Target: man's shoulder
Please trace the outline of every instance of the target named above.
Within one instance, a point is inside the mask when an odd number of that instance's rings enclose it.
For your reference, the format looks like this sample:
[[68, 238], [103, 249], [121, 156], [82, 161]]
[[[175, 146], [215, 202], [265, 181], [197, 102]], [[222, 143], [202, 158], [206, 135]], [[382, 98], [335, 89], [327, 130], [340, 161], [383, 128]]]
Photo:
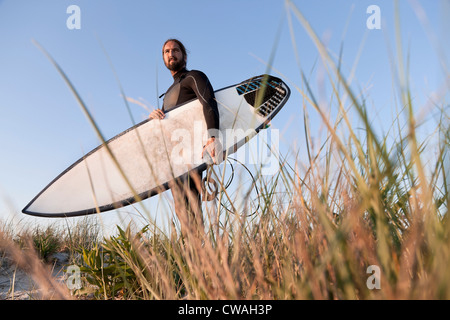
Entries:
[[191, 70], [187, 72], [187, 76], [191, 76], [195, 78], [197, 78], [208, 79], [208, 78], [205, 73], [199, 70]]

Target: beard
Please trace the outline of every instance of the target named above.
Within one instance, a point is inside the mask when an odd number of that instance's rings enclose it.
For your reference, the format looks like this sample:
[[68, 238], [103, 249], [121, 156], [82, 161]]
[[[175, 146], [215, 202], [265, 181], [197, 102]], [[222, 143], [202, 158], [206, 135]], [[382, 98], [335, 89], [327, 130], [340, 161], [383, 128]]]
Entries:
[[172, 59], [167, 63], [166, 62], [166, 67], [170, 70], [175, 72], [181, 70], [185, 65], [185, 63], [183, 59], [180, 60]]

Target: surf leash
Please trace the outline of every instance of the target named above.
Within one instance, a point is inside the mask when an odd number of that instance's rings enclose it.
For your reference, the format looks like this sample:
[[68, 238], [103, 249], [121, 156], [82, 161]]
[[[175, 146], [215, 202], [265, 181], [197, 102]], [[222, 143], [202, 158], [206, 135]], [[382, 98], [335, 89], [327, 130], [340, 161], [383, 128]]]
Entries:
[[[218, 183], [211, 177], [212, 171], [212, 166], [210, 165], [207, 169], [206, 177], [202, 179], [202, 201], [208, 202], [213, 200], [217, 197], [219, 190]], [[257, 195], [257, 199], [259, 199], [260, 195], [259, 189], [256, 185], [256, 179], [247, 166], [235, 158], [227, 157], [226, 161], [230, 164], [231, 168], [231, 176], [223, 188], [226, 189], [230, 186], [234, 178], [234, 172], [235, 170], [230, 160], [232, 160], [244, 167], [244, 168], [249, 174], [253, 182], [251, 189], [255, 188]], [[259, 200], [257, 207], [251, 214], [245, 216], [252, 216], [257, 212], [260, 207]], [[231, 213], [236, 214], [236, 212], [230, 210], [221, 202], [221, 206], [227, 211]], [[211, 185], [215, 186], [212, 190]], [[249, 190], [247, 197], [250, 192]]]
[[[214, 200], [216, 197], [218, 193], [218, 185], [216, 181], [211, 177], [212, 170], [212, 166], [210, 164], [207, 169], [207, 172], [206, 177], [202, 179], [202, 201], [208, 202]], [[214, 187], [214, 189], [211, 189], [211, 183]], [[209, 193], [207, 189], [209, 189]]]

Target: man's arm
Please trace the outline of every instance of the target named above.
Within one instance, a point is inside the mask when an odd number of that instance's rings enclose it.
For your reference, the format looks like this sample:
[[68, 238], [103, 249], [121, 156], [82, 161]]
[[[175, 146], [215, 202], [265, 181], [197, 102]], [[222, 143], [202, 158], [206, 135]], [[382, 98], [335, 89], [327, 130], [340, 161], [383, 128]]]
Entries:
[[[203, 146], [202, 157], [203, 158], [205, 151], [209, 153], [215, 164], [215, 150], [214, 146], [215, 138], [218, 134], [219, 126], [220, 125], [219, 114], [213, 88], [209, 81], [207, 77], [203, 72], [193, 70], [188, 76], [190, 85], [203, 107], [203, 111], [207, 127], [209, 138], [204, 147]], [[212, 149], [210, 145], [213, 145]]]
[[219, 130], [220, 121], [219, 120], [219, 114], [213, 88], [209, 81], [207, 77], [203, 72], [194, 70], [189, 73], [189, 74], [186, 80], [188, 80], [190, 85], [203, 107], [203, 111], [209, 135], [211, 137], [216, 135], [216, 130]]

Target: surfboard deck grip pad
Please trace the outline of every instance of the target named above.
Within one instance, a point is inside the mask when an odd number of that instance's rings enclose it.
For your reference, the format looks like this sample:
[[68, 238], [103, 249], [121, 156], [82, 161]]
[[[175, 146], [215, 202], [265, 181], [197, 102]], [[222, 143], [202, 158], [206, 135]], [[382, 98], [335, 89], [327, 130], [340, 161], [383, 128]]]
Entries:
[[285, 97], [287, 93], [285, 89], [281, 86], [282, 81], [278, 78], [271, 76], [266, 76], [262, 75], [250, 79], [244, 82], [239, 86], [236, 89], [239, 95], [244, 95], [245, 100], [254, 107], [256, 102], [258, 102], [258, 94], [263, 94], [262, 102], [260, 108], [257, 110], [260, 115], [266, 117], [282, 102]]

